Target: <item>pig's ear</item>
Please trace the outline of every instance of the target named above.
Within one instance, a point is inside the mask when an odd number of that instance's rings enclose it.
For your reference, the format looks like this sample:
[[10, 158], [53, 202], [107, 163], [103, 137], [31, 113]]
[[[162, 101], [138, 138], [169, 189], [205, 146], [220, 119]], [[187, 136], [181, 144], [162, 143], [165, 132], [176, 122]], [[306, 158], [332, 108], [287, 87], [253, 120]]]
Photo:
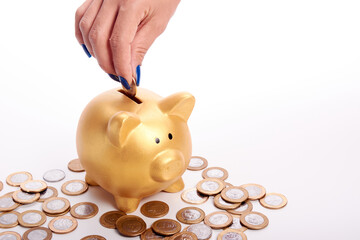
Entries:
[[159, 107], [162, 111], [163, 112], [169, 115], [172, 115], [177, 116], [184, 120], [186, 123], [194, 107], [195, 101], [195, 100], [194, 96], [189, 93], [185, 92], [179, 92], [181, 93], [176, 93], [167, 97], [163, 99], [159, 102]]
[[114, 146], [118, 146], [119, 147], [125, 142], [127, 137], [141, 122], [138, 116], [132, 113], [123, 111], [120, 111], [113, 115], [110, 119], [108, 123], [107, 130], [107, 135], [110, 141]]

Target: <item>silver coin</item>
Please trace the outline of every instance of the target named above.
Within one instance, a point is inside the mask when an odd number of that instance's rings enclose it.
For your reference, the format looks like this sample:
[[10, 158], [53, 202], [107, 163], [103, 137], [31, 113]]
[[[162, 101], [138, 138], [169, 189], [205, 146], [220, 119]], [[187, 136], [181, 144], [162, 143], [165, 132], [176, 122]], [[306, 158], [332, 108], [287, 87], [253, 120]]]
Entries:
[[225, 194], [228, 198], [236, 200], [236, 199], [240, 199], [244, 196], [244, 192], [240, 189], [235, 188], [231, 189], [227, 191], [226, 192]]
[[70, 192], [77, 192], [81, 191], [85, 187], [83, 183], [79, 182], [73, 182], [69, 183], [68, 185], [66, 185], [65, 189]]
[[200, 218], [201, 217], [201, 213], [198, 210], [194, 209], [188, 209], [184, 211], [181, 214], [182, 217], [186, 220], [195, 220]]
[[233, 217], [233, 222], [231, 226], [228, 228], [234, 229], [238, 229], [236, 230], [243, 228], [243, 227], [240, 222], [240, 218], [238, 217]]
[[258, 196], [262, 194], [262, 189], [255, 185], [251, 185], [244, 187], [248, 192], [249, 193], [249, 197], [253, 197]]
[[43, 175], [43, 179], [48, 182], [57, 182], [63, 180], [65, 177], [65, 172], [59, 169], [53, 169], [48, 171]]
[[213, 181], [206, 181], [201, 184], [201, 188], [206, 191], [214, 191], [218, 189], [219, 188], [219, 184], [217, 182]]
[[64, 230], [66, 230], [72, 227], [73, 226], [73, 222], [69, 219], [65, 218], [61, 218], [57, 220], [56, 220], [53, 225], [55, 229], [63, 231]]
[[29, 180], [29, 176], [23, 173], [19, 173], [14, 175], [10, 178], [11, 182], [12, 182], [17, 184], [22, 183]]
[[227, 215], [223, 214], [218, 213], [220, 214], [215, 214], [210, 217], [209, 220], [210, 223], [216, 225], [222, 225], [226, 223], [229, 219], [230, 218]]
[[221, 240], [243, 240], [242, 236], [238, 233], [236, 232], [228, 232], [224, 234], [221, 238]]
[[53, 211], [54, 211], [64, 208], [66, 204], [63, 200], [58, 199], [54, 199], [56, 200], [49, 201], [46, 206], [49, 209]]
[[43, 240], [47, 238], [48, 237], [48, 233], [44, 230], [41, 229], [37, 229], [32, 231], [28, 234], [27, 238], [30, 240]]
[[206, 175], [211, 178], [222, 178], [224, 176], [224, 172], [218, 169], [212, 169], [208, 171], [207, 171]]
[[83, 205], [79, 205], [79, 206], [75, 208], [75, 213], [79, 215], [83, 215], [84, 216], [92, 214], [95, 210], [92, 205], [84, 204]]
[[276, 206], [278, 206], [282, 204], [283, 203], [283, 199], [280, 196], [276, 195], [267, 195], [264, 199], [265, 203], [269, 205]]
[[204, 161], [200, 158], [193, 157], [190, 159], [189, 166], [192, 167], [196, 167], [194, 168], [198, 167], [201, 167], [204, 163]]
[[204, 240], [210, 238], [212, 234], [212, 229], [208, 226], [202, 223], [198, 223], [200, 224], [194, 224], [188, 227], [187, 230], [187, 231], [191, 232], [195, 234], [199, 240]]
[[18, 220], [18, 216], [16, 214], [12, 213], [6, 213], [0, 216], [0, 224], [6, 225], [10, 225], [16, 223]]
[[8, 196], [7, 196], [0, 198], [0, 208], [8, 208], [14, 205], [15, 204], [16, 204], [13, 200], [12, 196], [10, 195]]
[[18, 239], [16, 235], [11, 233], [6, 233], [8, 234], [2, 235], [0, 236], [0, 240], [16, 240]]
[[28, 212], [30, 213], [27, 213], [22, 216], [22, 220], [27, 224], [34, 224], [39, 222], [40, 220], [41, 222], [42, 216], [38, 213], [32, 212]]
[[16, 196], [21, 200], [29, 200], [34, 198], [36, 194], [34, 193], [28, 193], [20, 191], [18, 192], [17, 192]]
[[246, 215], [245, 217], [245, 221], [250, 224], [253, 225], [257, 225], [255, 226], [263, 224], [265, 220], [264, 219], [263, 217], [257, 214], [251, 214], [253, 213]]
[[35, 190], [43, 187], [43, 183], [42, 185], [41, 182], [34, 181], [30, 181], [30, 182], [24, 184], [24, 187], [30, 190]]

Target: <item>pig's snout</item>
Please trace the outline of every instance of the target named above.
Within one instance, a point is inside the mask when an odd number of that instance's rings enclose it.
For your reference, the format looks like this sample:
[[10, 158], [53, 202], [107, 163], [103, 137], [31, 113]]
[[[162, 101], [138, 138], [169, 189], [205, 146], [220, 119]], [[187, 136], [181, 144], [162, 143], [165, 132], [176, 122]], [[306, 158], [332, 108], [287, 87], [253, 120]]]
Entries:
[[175, 150], [167, 150], [158, 154], [151, 165], [151, 168], [150, 172], [151, 176], [155, 181], [160, 182], [165, 182], [173, 179], [181, 175], [185, 168], [185, 162], [183, 154], [179, 151]]

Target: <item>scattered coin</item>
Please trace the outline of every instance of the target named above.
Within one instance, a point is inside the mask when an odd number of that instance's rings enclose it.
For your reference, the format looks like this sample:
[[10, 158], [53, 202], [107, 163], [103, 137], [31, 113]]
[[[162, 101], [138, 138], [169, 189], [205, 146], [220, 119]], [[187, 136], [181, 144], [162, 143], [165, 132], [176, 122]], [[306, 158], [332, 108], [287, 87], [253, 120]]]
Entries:
[[202, 194], [198, 192], [196, 188], [193, 188], [186, 190], [182, 192], [181, 197], [184, 202], [191, 204], [200, 204], [204, 203], [208, 200], [208, 196], [202, 195]]
[[1, 180], [0, 183], [0, 192], [3, 188], [3, 184]]
[[207, 195], [215, 195], [219, 193], [224, 189], [225, 185], [223, 181], [216, 178], [208, 178], [201, 180], [196, 186], [197, 190], [201, 193]]
[[260, 199], [260, 204], [265, 207], [271, 209], [278, 209], [282, 208], [287, 205], [287, 199], [284, 195], [277, 193], [267, 193], [264, 198]]
[[223, 211], [217, 211], [207, 215], [204, 220], [205, 224], [209, 226], [214, 229], [218, 229], [225, 228], [231, 225], [233, 221], [232, 215], [227, 212]]
[[21, 185], [21, 183], [31, 180], [32, 180], [32, 175], [30, 173], [26, 172], [16, 172], [11, 174], [7, 177], [6, 181], [8, 185], [17, 187]]
[[224, 181], [224, 180], [228, 178], [228, 172], [224, 168], [218, 167], [213, 167], [205, 169], [202, 173], [202, 177], [206, 179], [207, 178], [216, 178]]
[[0, 228], [9, 228], [14, 227], [18, 225], [18, 221], [19, 213], [15, 211], [10, 211], [12, 212], [6, 212], [0, 213]]
[[176, 233], [175, 235], [171, 236], [169, 240], [195, 240], [199, 239], [197, 237], [194, 233], [186, 231], [181, 231], [183, 232]]
[[80, 219], [88, 219], [94, 217], [98, 212], [98, 206], [93, 203], [89, 202], [80, 202], [71, 207], [70, 214], [74, 217]]
[[48, 199], [53, 197], [57, 197], [58, 195], [58, 193], [57, 189], [51, 186], [48, 186], [48, 188], [42, 192], [40, 194], [40, 198], [38, 200], [39, 202], [43, 202]]
[[218, 208], [225, 210], [234, 209], [238, 208], [241, 204], [242, 203], [231, 203], [224, 201], [222, 197], [221, 198], [221, 194], [219, 194], [214, 197], [214, 205]]
[[68, 164], [68, 169], [74, 172], [81, 172], [85, 171], [85, 170], [82, 165], [79, 159], [75, 159], [71, 160]]
[[77, 220], [75, 218], [68, 216], [60, 216], [53, 219], [49, 222], [49, 227], [52, 232], [61, 234], [68, 233], [73, 231], [77, 228], [78, 224]]
[[166, 236], [159, 235], [154, 232], [154, 231], [150, 228], [148, 229], [140, 235], [140, 239], [143, 240], [158, 240], [166, 238], [164, 237]]
[[15, 202], [14, 201], [12, 197], [13, 192], [8, 192], [10, 193], [4, 194], [4, 195], [0, 197], [0, 211], [5, 211], [3, 212], [10, 211], [11, 211], [17, 208], [20, 204]]
[[240, 220], [241, 224], [250, 229], [258, 230], [261, 229], [265, 228], [269, 223], [269, 221], [267, 217], [263, 214], [258, 212], [250, 212], [242, 214]]
[[124, 215], [118, 219], [116, 223], [116, 227], [120, 234], [121, 234], [128, 237], [132, 237], [141, 235], [146, 229], [146, 224], [143, 219], [137, 216], [133, 215]]
[[31, 193], [23, 192], [22, 190], [18, 190], [14, 192], [13, 191], [12, 197], [14, 201], [23, 204], [28, 204], [32, 203], [36, 201], [40, 198], [40, 193]]
[[26, 227], [36, 227], [40, 226], [46, 222], [46, 216], [43, 212], [36, 210], [27, 210], [27, 211], [20, 213], [18, 217], [18, 221], [21, 226]]
[[201, 170], [207, 167], [208, 166], [208, 162], [205, 158], [198, 156], [192, 156], [190, 160], [189, 164], [187, 168], [189, 170], [196, 171]]
[[125, 215], [126, 215], [126, 213], [122, 211], [111, 211], [104, 213], [100, 218], [100, 224], [103, 226], [107, 228], [114, 229], [116, 228], [116, 221], [121, 217]]
[[69, 195], [79, 195], [87, 191], [88, 189], [88, 184], [85, 182], [81, 180], [71, 180], [66, 182], [62, 185], [61, 190], [64, 194]]
[[212, 234], [212, 229], [208, 226], [202, 223], [197, 223], [199, 224], [195, 224], [191, 225], [184, 230], [190, 232], [191, 232], [195, 234], [199, 240], [205, 240], [210, 239], [210, 238]]
[[0, 235], [0, 240], [21, 240], [21, 235], [16, 232], [11, 231], [7, 231], [5, 232], [1, 232]]
[[142, 205], [141, 209], [140, 210], [143, 215], [150, 218], [157, 218], [165, 216], [169, 211], [169, 207], [165, 202], [159, 201], [151, 201]]
[[181, 209], [177, 212], [176, 217], [180, 222], [187, 224], [194, 224], [199, 223], [203, 220], [205, 216], [205, 212], [201, 209], [196, 207], [186, 207]]
[[23, 236], [23, 240], [51, 240], [52, 238], [52, 233], [50, 229], [43, 227], [37, 227], [29, 229], [25, 232], [24, 232]]
[[181, 231], [181, 224], [178, 222], [172, 219], [161, 219], [154, 222], [151, 227], [155, 233], [166, 236], [170, 236]]
[[221, 232], [220, 232], [217, 238], [217, 240], [247, 240], [247, 238], [245, 234], [243, 232], [232, 229], [227, 229]]
[[42, 206], [43, 211], [48, 214], [52, 214], [54, 215], [63, 213], [69, 209], [70, 208], [70, 204], [69, 200], [66, 199], [61, 197], [55, 197], [45, 200]]
[[244, 232], [245, 230], [246, 232], [247, 228], [242, 226], [240, 220], [240, 216], [238, 215], [233, 215], [233, 221], [232, 225], [229, 226], [230, 229], [232, 229]]
[[43, 191], [47, 188], [47, 184], [44, 181], [40, 180], [31, 180], [21, 183], [20, 187], [22, 191], [30, 193], [39, 193]]
[[50, 182], [58, 182], [64, 179], [65, 177], [65, 172], [59, 169], [53, 169], [44, 173], [43, 178], [45, 181]]
[[245, 184], [240, 186], [240, 187], [245, 188], [248, 192], [249, 196], [248, 199], [251, 200], [257, 200], [264, 197], [266, 191], [264, 187], [258, 184]]
[[107, 239], [103, 237], [98, 235], [91, 235], [84, 237], [79, 240], [105, 240]]
[[221, 197], [226, 201], [234, 203], [240, 203], [248, 199], [249, 194], [248, 194], [247, 190], [241, 187], [236, 187], [232, 186], [232, 187], [225, 188], [221, 193]]
[[230, 210], [227, 210], [229, 213], [237, 215], [241, 215], [248, 212], [252, 211], [253, 207], [252, 202], [248, 200], [249, 201], [242, 202], [240, 206], [238, 208]]

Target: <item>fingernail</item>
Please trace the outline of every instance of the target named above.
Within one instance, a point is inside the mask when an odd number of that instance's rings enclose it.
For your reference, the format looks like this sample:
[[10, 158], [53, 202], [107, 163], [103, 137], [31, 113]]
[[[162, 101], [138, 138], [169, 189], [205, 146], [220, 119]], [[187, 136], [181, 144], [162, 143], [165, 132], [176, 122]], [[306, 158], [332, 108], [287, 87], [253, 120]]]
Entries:
[[130, 90], [130, 86], [125, 78], [124, 78], [120, 76], [119, 77], [120, 81], [123, 86], [128, 90]]
[[88, 50], [85, 44], [81, 44], [84, 51], [89, 58], [92, 56]]
[[137, 79], [136, 85], [139, 86], [140, 82], [141, 72], [140, 65], [138, 65], [136, 69], [136, 74], [137, 76], [136, 81]]
[[119, 78], [115, 75], [111, 74], [108, 74], [110, 78], [118, 82], [119, 82]]

